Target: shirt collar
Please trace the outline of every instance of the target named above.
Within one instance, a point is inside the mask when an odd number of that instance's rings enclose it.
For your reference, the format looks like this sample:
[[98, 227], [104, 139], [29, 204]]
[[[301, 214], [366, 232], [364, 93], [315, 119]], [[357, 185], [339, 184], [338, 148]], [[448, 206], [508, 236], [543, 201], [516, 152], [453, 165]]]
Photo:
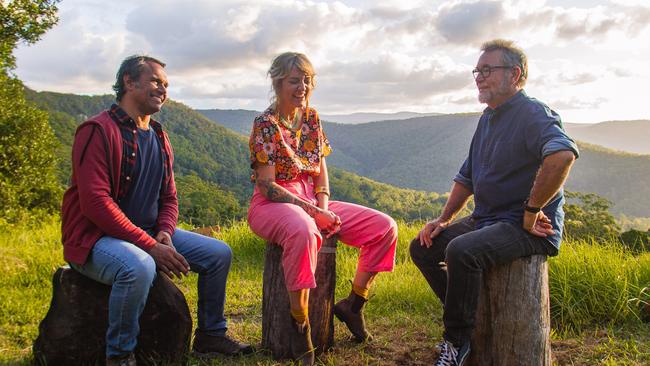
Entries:
[[[109, 113], [118, 124], [127, 126], [131, 128], [136, 126], [135, 121], [118, 105], [114, 103], [110, 106]], [[157, 131], [163, 129], [160, 123], [152, 118], [150, 120], [150, 125]]]
[[505, 111], [509, 109], [523, 99], [527, 97], [527, 95], [523, 89], [520, 89], [518, 92], [506, 101], [494, 109], [487, 107], [484, 109], [484, 113], [492, 114], [496, 113], [500, 113]]

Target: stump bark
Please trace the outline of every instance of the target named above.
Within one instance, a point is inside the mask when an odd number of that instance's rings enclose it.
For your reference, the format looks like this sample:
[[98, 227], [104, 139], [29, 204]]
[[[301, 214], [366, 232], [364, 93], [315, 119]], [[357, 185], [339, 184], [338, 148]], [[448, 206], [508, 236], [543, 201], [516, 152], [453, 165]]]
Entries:
[[[292, 319], [290, 313], [290, 309], [288, 293], [284, 279], [284, 272], [282, 266], [282, 248], [278, 245], [267, 243], [266, 248], [263, 281], [262, 347], [271, 350], [274, 359], [292, 358], [289, 338]], [[336, 251], [337, 239], [333, 237], [324, 241], [318, 254], [317, 265], [315, 274], [317, 287], [309, 292], [309, 318], [311, 329], [312, 341], [317, 355], [332, 348], [334, 336], [333, 314], [334, 296], [336, 281]]]
[[[92, 280], [66, 266], [58, 269], [53, 276], [53, 295], [50, 308], [39, 326], [39, 334], [33, 345], [35, 363], [43, 365], [104, 365], [106, 344], [105, 339], [108, 324], [108, 301], [111, 287]], [[192, 321], [187, 303], [183, 294], [166, 275], [159, 272], [149, 293], [148, 299], [140, 319], [140, 333], [136, 350], [137, 364], [157, 364], [162, 361], [174, 364], [183, 364], [188, 351], [192, 328]]]
[[472, 338], [472, 350], [468, 364], [474, 366], [486, 366], [490, 365], [507, 366], [513, 365], [551, 366], [549, 293], [547, 257], [540, 254], [516, 260], [512, 263], [492, 268], [485, 273], [476, 317], [476, 326]]

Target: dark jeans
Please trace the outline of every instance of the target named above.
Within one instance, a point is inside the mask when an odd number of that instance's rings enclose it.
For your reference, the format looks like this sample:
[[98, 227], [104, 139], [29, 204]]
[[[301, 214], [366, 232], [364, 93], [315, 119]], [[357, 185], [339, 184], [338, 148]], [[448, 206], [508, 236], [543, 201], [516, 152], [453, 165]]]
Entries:
[[518, 258], [530, 256], [535, 254], [554, 255], [556, 250], [546, 239], [534, 236], [524, 230], [521, 226], [506, 222], [500, 222], [478, 229], [472, 217], [466, 217], [452, 224], [435, 238], [431, 247], [422, 246], [417, 238], [412, 241], [410, 247], [411, 258], [422, 273], [435, 293], [440, 299], [444, 307], [443, 321], [445, 327], [444, 338], [456, 345], [460, 345], [470, 340], [475, 323], [475, 317], [482, 280], [482, 274], [486, 269], [513, 261]]

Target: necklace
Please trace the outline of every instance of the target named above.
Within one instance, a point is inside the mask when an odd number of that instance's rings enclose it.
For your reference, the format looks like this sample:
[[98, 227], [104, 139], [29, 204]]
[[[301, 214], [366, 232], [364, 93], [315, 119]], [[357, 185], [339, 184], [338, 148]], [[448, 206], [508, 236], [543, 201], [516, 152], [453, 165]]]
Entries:
[[276, 111], [278, 119], [281, 124], [288, 129], [293, 130], [297, 129], [300, 124], [302, 121], [302, 115], [301, 111], [296, 111], [296, 112], [293, 117], [291, 122], [286, 119], [278, 114], [280, 113]]

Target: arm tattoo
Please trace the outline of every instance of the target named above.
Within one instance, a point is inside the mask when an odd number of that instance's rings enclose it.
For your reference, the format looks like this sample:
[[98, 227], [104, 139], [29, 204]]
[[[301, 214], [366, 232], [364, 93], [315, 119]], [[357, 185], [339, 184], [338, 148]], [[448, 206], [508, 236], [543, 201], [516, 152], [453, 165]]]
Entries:
[[281, 202], [294, 204], [302, 208], [306, 213], [312, 217], [316, 215], [318, 211], [317, 207], [296, 197], [287, 190], [279, 185], [275, 182], [269, 179], [261, 179], [257, 178], [257, 184], [263, 189], [262, 191], [266, 190], [265, 197], [274, 202]]

